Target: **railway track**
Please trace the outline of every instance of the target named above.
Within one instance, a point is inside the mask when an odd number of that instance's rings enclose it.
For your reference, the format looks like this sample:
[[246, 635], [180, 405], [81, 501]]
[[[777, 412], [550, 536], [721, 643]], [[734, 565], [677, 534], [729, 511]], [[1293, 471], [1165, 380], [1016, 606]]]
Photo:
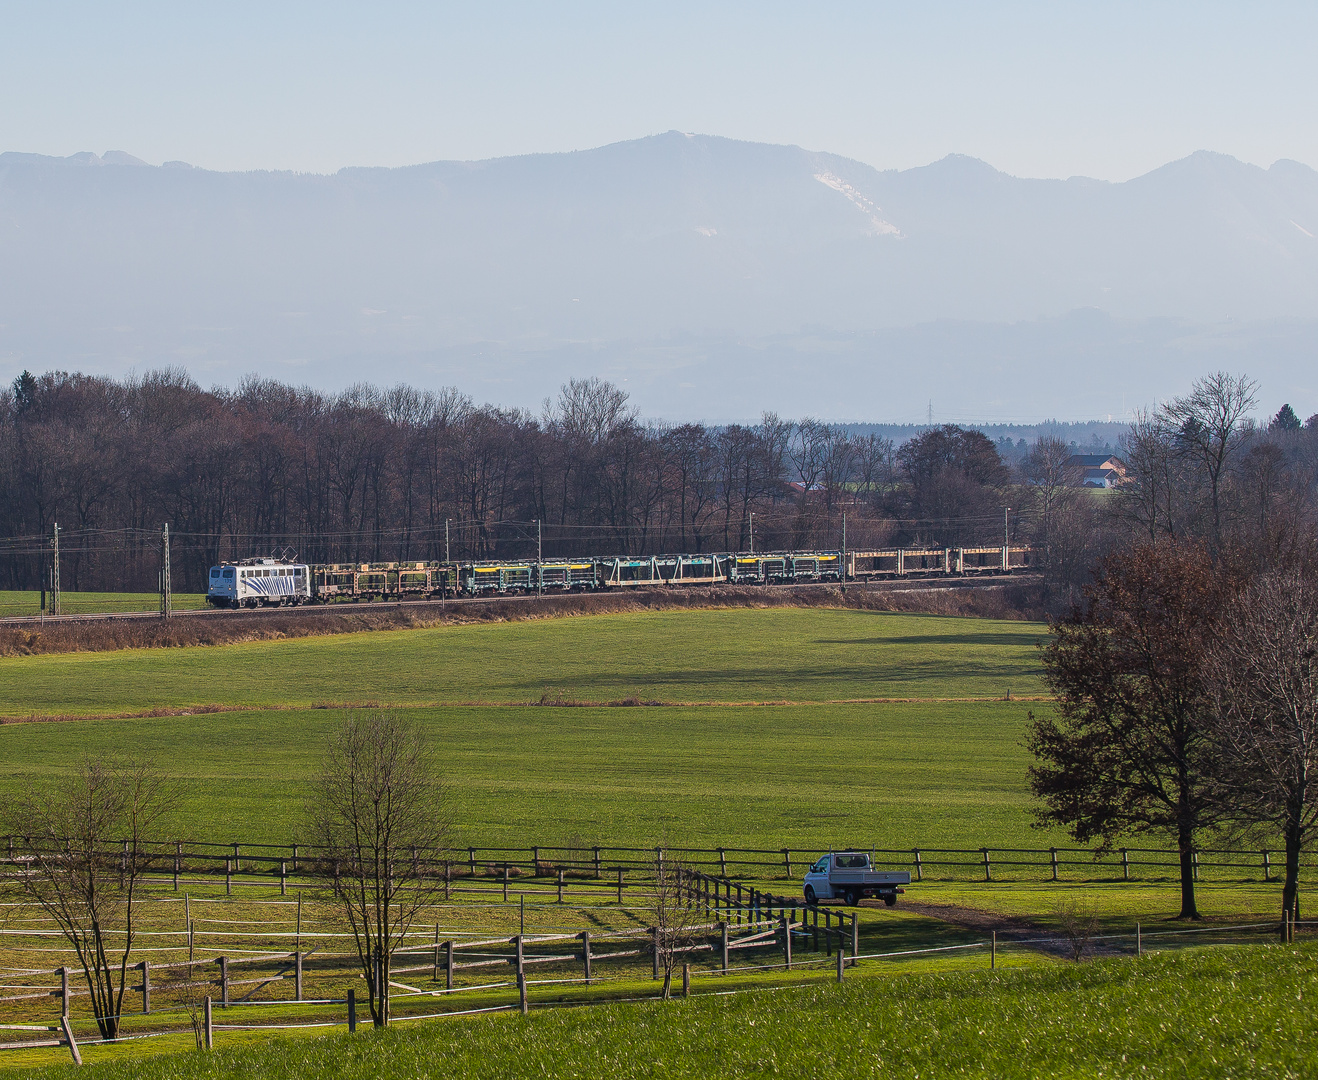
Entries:
[[[293, 607], [264, 607], [240, 609], [206, 608], [174, 612], [174, 617], [230, 618], [280, 614], [313, 617], [319, 614], [345, 611], [395, 610], [401, 608], [415, 608], [431, 611], [449, 606], [462, 608], [499, 603], [517, 602], [531, 605], [569, 594], [555, 593], [517, 595], [499, 594], [494, 596], [368, 601], [339, 600], [328, 603]], [[908, 593], [979, 589], [1000, 587], [1009, 582], [1019, 583], [1036, 580], [1037, 573], [980, 574], [972, 578], [947, 579], [930, 577], [922, 578], [859, 581], [848, 583], [846, 589]], [[162, 618], [158, 611], [110, 612], [53, 615], [29, 615], [0, 617], [0, 626], [27, 627], [44, 625]], [[749, 589], [786, 591], [821, 588], [818, 582], [744, 586]], [[640, 586], [627, 591], [648, 592], [663, 590], [665, 586]], [[614, 595], [613, 591], [595, 595]]]

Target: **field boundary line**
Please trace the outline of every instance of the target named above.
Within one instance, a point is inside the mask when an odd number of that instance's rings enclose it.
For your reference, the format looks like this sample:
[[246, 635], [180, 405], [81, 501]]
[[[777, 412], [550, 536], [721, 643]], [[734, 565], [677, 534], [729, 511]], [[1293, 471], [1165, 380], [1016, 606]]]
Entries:
[[188, 717], [237, 712], [305, 711], [370, 709], [410, 709], [603, 708], [752, 708], [882, 704], [975, 704], [1029, 702], [1049, 702], [1056, 699], [1047, 695], [1023, 695], [1013, 693], [1009, 699], [1003, 696], [925, 697], [883, 697], [799, 700], [779, 699], [724, 701], [682, 701], [622, 699], [603, 701], [435, 701], [419, 702], [357, 701], [327, 702], [319, 701], [300, 704], [206, 704], [126, 712], [73, 714], [63, 713], [34, 713], [23, 715], [0, 715], [0, 725], [10, 725]]

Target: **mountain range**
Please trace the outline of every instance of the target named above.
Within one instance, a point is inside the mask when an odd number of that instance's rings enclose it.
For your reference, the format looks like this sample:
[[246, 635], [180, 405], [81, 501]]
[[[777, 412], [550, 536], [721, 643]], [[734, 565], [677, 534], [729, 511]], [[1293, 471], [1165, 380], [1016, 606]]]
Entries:
[[1221, 366], [1260, 378], [1267, 401], [1291, 399], [1302, 416], [1318, 410], [1318, 171], [1289, 160], [1263, 168], [1204, 151], [1127, 182], [1018, 179], [962, 155], [910, 170], [884, 171], [833, 154], [672, 132], [587, 151], [394, 168], [346, 168], [332, 175], [209, 171], [174, 162], [152, 167], [123, 152], [56, 157], [0, 153], [0, 375], [55, 367], [117, 373], [178, 363], [204, 382], [232, 383], [248, 372], [333, 388], [360, 381], [455, 385], [479, 399], [532, 408], [569, 376], [602, 375], [627, 387], [644, 413], [676, 420], [746, 418], [765, 410], [859, 420], [1006, 419], [1115, 415], [1185, 389], [1195, 375]]

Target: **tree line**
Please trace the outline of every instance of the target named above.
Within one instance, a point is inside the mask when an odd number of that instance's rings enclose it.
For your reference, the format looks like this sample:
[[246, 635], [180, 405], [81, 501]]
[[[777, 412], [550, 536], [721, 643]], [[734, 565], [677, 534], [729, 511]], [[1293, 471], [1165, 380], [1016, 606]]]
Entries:
[[171, 523], [175, 589], [201, 588], [206, 568], [219, 560], [283, 553], [315, 562], [512, 558], [616, 553], [838, 547], [845, 513], [849, 548], [1033, 543], [1046, 578], [1045, 601], [1060, 611], [1104, 555], [1144, 536], [1273, 543], [1309, 512], [1318, 474], [1318, 423], [1301, 424], [1287, 405], [1267, 427], [1250, 423], [1254, 384], [1228, 375], [1211, 376], [1186, 396], [1138, 418], [1117, 452], [1128, 462], [1128, 483], [1102, 496], [1079, 488], [1071, 444], [1046, 436], [1029, 446], [995, 443], [979, 431], [952, 425], [927, 430], [901, 445], [808, 418], [793, 422], [769, 413], [753, 424], [673, 425], [642, 421], [623, 390], [598, 379], [572, 380], [538, 413], [477, 404], [457, 391], [357, 386], [335, 395], [250, 377], [234, 389], [204, 390], [178, 369], [122, 380], [60, 372], [24, 373], [0, 394], [0, 539], [0, 587], [40, 588], [49, 578], [48, 538], [58, 522], [68, 538], [60, 554], [65, 589], [153, 590], [160, 561], [160, 526]]
[[47, 570], [42, 544], [57, 522], [69, 538], [61, 554], [62, 584], [65, 589], [154, 589], [161, 525], [172, 526], [175, 588], [201, 588], [206, 568], [219, 560], [287, 552], [313, 562], [525, 557], [542, 545], [546, 556], [828, 547], [840, 545], [844, 512], [851, 545], [991, 543], [1002, 535], [1001, 514], [1015, 476], [986, 435], [953, 426], [926, 433], [900, 447], [875, 434], [857, 435], [810, 418], [792, 422], [767, 413], [757, 423], [716, 425], [644, 423], [621, 389], [598, 379], [572, 380], [539, 413], [476, 404], [458, 391], [356, 386], [336, 395], [251, 377], [232, 390], [204, 390], [178, 369], [121, 380], [71, 373], [22, 374], [0, 397], [0, 537], [36, 539], [0, 547], [0, 584], [12, 588], [40, 588]]

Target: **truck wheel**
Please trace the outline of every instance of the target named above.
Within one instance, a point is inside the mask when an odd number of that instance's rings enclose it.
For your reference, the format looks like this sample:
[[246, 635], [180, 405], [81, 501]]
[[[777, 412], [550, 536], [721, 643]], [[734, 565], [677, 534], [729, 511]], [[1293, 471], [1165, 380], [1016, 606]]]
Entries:
[[854, 890], [849, 890], [845, 895], [845, 901], [848, 906], [857, 906], [859, 902], [859, 894]]
[[804, 896], [807, 904], [812, 905], [817, 904], [817, 895], [813, 887], [814, 886], [806, 885], [804, 891]]
[[885, 905], [890, 907], [895, 906], [897, 899], [895, 892], [894, 894], [885, 894], [883, 898]]

